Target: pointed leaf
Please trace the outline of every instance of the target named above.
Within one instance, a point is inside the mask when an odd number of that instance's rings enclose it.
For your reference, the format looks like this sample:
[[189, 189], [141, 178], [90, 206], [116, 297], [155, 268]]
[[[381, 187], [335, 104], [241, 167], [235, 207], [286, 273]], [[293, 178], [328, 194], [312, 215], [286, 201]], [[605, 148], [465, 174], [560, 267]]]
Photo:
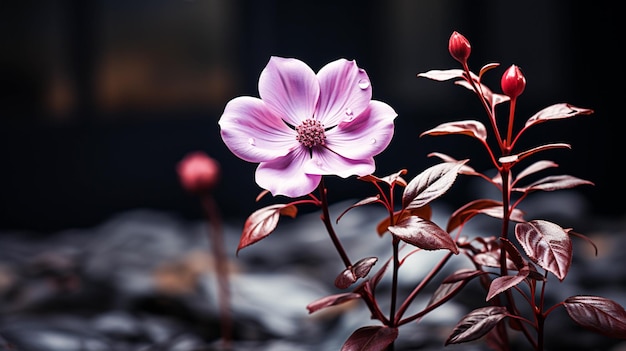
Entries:
[[472, 311], [461, 319], [454, 328], [451, 334], [446, 341], [445, 345], [462, 343], [478, 339], [486, 334], [504, 318], [507, 316], [505, 307], [499, 306], [489, 306], [476, 309]]
[[612, 300], [606, 298], [595, 296], [573, 296], [568, 298], [564, 301], [564, 305], [569, 316], [578, 324], [588, 329], [606, 336], [616, 338], [626, 339], [626, 312], [622, 306]]
[[490, 285], [488, 293], [486, 297], [486, 301], [490, 300], [497, 295], [515, 286], [521, 282], [527, 277], [529, 273], [529, 269], [524, 269], [519, 271], [517, 275], [513, 276], [510, 275], [497, 277], [498, 278], [493, 279]]
[[354, 208], [365, 205], [378, 202], [380, 201], [380, 195], [376, 195], [376, 196], [369, 197], [359, 201], [346, 209], [337, 217], [336, 222], [337, 223], [338, 223], [345, 213]]
[[[480, 88], [480, 92], [477, 92], [477, 94], [481, 95], [487, 102], [492, 109], [497, 105], [503, 102], [509, 101], [511, 99], [506, 95], [494, 93], [485, 85], [481, 83], [476, 82]], [[472, 91], [476, 92], [473, 86], [466, 80], [456, 81], [455, 84], [462, 86]]]
[[594, 185], [593, 182], [568, 175], [556, 175], [543, 178], [525, 187], [516, 187], [511, 190], [528, 193], [535, 191], [552, 191], [571, 188], [581, 185]]
[[534, 220], [526, 223], [518, 223], [515, 227], [515, 234], [517, 239], [529, 258], [535, 263], [541, 267], [552, 273], [561, 281], [565, 278], [571, 265], [573, 252], [571, 239], [565, 230], [556, 224], [543, 220]]
[[297, 207], [289, 204], [274, 204], [258, 210], [249, 216], [245, 223], [241, 238], [237, 249], [237, 253], [243, 248], [252, 244], [253, 244], [266, 237], [273, 232], [277, 225], [280, 215], [286, 215], [295, 218], [297, 211]]
[[547, 107], [538, 112], [527, 120], [524, 128], [527, 128], [533, 125], [550, 120], [560, 119], [573, 117], [579, 115], [591, 115], [594, 111], [590, 109], [576, 107], [567, 103], [559, 103]]
[[402, 240], [417, 247], [427, 250], [447, 249], [458, 255], [459, 252], [458, 247], [449, 234], [433, 222], [416, 216], [411, 216], [403, 219], [394, 226], [389, 226], [388, 230]]
[[444, 194], [453, 184], [461, 167], [468, 161], [466, 160], [454, 163], [448, 162], [441, 163], [430, 167], [411, 180], [404, 190], [402, 198], [402, 207], [406, 209], [411, 209], [421, 207], [429, 203]]
[[384, 326], [366, 326], [358, 329], [349, 337], [342, 347], [341, 351], [385, 351], [389, 345], [394, 342], [398, 335], [398, 328], [391, 328]]
[[[412, 209], [407, 211], [396, 211], [394, 214], [394, 222], [396, 223], [402, 219], [413, 215], [429, 220], [432, 218], [432, 209], [430, 205], [425, 205], [425, 206], [417, 208]], [[378, 223], [377, 228], [377, 232], [379, 236], [382, 236], [387, 230], [390, 224], [390, 219], [387, 217]]]
[[354, 273], [357, 278], [362, 278], [366, 277], [369, 273], [371, 269], [376, 263], [378, 259], [377, 257], [367, 257], [360, 260], [354, 264], [352, 269]]
[[339, 305], [347, 302], [352, 300], [361, 298], [360, 294], [349, 292], [351, 293], [346, 293], [336, 294], [324, 297], [315, 301], [306, 306], [310, 314], [327, 307]]
[[525, 177], [551, 167], [558, 167], [558, 164], [554, 163], [555, 162], [545, 160], [541, 160], [534, 163], [527, 167], [518, 174], [515, 179], [515, 183], [524, 178]]
[[[470, 202], [457, 209], [450, 217], [447, 224], [446, 231], [450, 232], [469, 221], [474, 215], [483, 214], [496, 218], [503, 218], [503, 211], [501, 202], [489, 199], [479, 199]], [[519, 222], [525, 221], [523, 217], [524, 213], [518, 209], [514, 209], [510, 215], [510, 219]]]
[[[432, 152], [427, 155], [427, 157], [437, 157], [446, 162], [459, 162], [459, 161], [448, 155], [442, 153], [436, 152]], [[471, 167], [465, 164], [461, 167], [461, 168], [458, 173], [460, 174], [471, 175], [481, 175], [477, 172]]]
[[520, 153], [515, 155], [504, 156], [499, 158], [499, 162], [503, 163], [512, 163], [519, 162], [527, 157], [544, 150], [559, 148], [566, 148], [571, 149], [571, 145], [564, 143], [556, 143], [552, 144], [548, 144], [537, 147]]
[[451, 69], [447, 70], [432, 70], [422, 73], [417, 74], [417, 77], [422, 77], [438, 81], [444, 81], [459, 78], [463, 78], [464, 71], [461, 69]]
[[407, 169], [403, 169], [398, 172], [381, 178], [377, 177], [373, 175], [369, 175], [358, 177], [359, 181], [360, 180], [366, 181], [374, 183], [382, 182], [386, 183], [391, 186], [397, 183], [403, 186], [406, 186], [406, 181], [401, 177], [407, 173]]
[[334, 282], [334, 284], [337, 288], [341, 289], [345, 289], [357, 281], [357, 278], [354, 273], [350, 268], [346, 268], [337, 276]]
[[426, 131], [419, 135], [421, 136], [428, 135], [436, 136], [440, 135], [457, 134], [461, 134], [476, 138], [485, 142], [487, 138], [487, 132], [485, 126], [481, 122], [473, 120], [464, 120], [466, 121], [461, 121], [445, 123], [441, 124], [434, 128]]

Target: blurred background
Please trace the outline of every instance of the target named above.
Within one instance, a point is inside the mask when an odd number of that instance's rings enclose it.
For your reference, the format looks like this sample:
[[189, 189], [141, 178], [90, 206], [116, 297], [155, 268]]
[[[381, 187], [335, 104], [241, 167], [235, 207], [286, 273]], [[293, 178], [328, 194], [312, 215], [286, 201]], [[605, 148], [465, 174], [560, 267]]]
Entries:
[[[0, 115], [0, 228], [45, 232], [98, 225], [113, 215], [130, 209], [149, 208], [172, 212], [191, 219], [202, 217], [196, 200], [181, 191], [174, 165], [189, 151], [203, 150], [223, 164], [223, 180], [217, 195], [226, 217], [242, 217], [259, 206], [253, 201], [260, 190], [254, 182], [254, 166], [234, 157], [222, 144], [217, 122], [227, 101], [239, 95], [257, 96], [257, 78], [272, 55], [300, 58], [315, 70], [338, 58], [354, 59], [372, 78], [374, 99], [385, 101], [397, 110], [396, 134], [389, 148], [377, 158], [377, 175], [383, 176], [406, 167], [411, 177], [436, 161], [425, 156], [432, 151], [445, 152], [458, 159], [472, 158], [475, 169], [483, 170], [489, 167], [477, 142], [466, 137], [418, 137], [420, 133], [443, 122], [471, 118], [487, 123], [474, 95], [450, 82], [437, 82], [415, 77], [418, 72], [459, 67], [446, 50], [449, 36], [455, 30], [465, 35], [472, 44], [471, 66], [476, 73], [485, 63], [498, 62], [503, 66], [488, 75], [487, 82], [498, 92], [500, 75], [511, 63], [522, 67], [528, 85], [518, 105], [518, 124], [549, 104], [564, 102], [596, 111], [593, 115], [542, 124], [528, 133], [520, 148], [551, 142], [570, 142], [572, 150], [559, 149], [541, 155], [560, 164], [556, 174], [569, 174], [595, 182], [596, 186], [577, 189], [588, 202], [591, 214], [623, 216], [625, 192], [618, 169], [625, 148], [617, 124], [620, 119], [624, 76], [620, 46], [624, 38], [620, 12], [596, 2], [546, 1], [350, 1], [134, 0], [52, 0], [3, 2], [0, 17], [2, 32]], [[360, 196], [356, 180], [331, 189], [331, 202]], [[464, 204], [467, 191], [460, 187], [445, 200]]]
[[[203, 151], [221, 163], [222, 179], [215, 195], [224, 219], [224, 245], [232, 288], [233, 336], [238, 350], [295, 351], [337, 350], [355, 328], [371, 322], [369, 312], [359, 304], [343, 304], [340, 310], [308, 315], [305, 305], [338, 290], [331, 283], [342, 265], [324, 234], [318, 213], [301, 212], [298, 221], [282, 223], [268, 239], [234, 257], [245, 218], [263, 205], [254, 201], [260, 190], [254, 181], [255, 166], [232, 155], [221, 141], [218, 121], [228, 100], [242, 95], [257, 96], [258, 77], [272, 55], [299, 58], [316, 71], [337, 58], [353, 59], [370, 75], [374, 99], [389, 103], [398, 113], [394, 138], [386, 151], [376, 157], [378, 177], [408, 169], [407, 180], [438, 161], [426, 155], [440, 151], [458, 159], [470, 158], [473, 169], [490, 172], [487, 156], [478, 142], [465, 136], [418, 137], [423, 132], [445, 122], [475, 118], [490, 126], [478, 101], [466, 88], [416, 77], [419, 72], [460, 67], [448, 52], [448, 40], [453, 30], [464, 34], [473, 46], [469, 64], [475, 73], [486, 63], [502, 63], [483, 78], [494, 91], [500, 92], [500, 76], [512, 63], [521, 67], [528, 84], [518, 103], [516, 127], [520, 128], [530, 116], [549, 105], [565, 102], [596, 111], [591, 115], [539, 124], [527, 132], [518, 144], [517, 152], [547, 143], [570, 143], [573, 149], [548, 150], [532, 159], [553, 160], [560, 165], [536, 176], [568, 174], [596, 183], [557, 193], [536, 194], [525, 201], [528, 218], [564, 219], [556, 222], [591, 236], [601, 253], [597, 256], [589, 243], [576, 239], [575, 259], [567, 279], [544, 296], [551, 303], [580, 292], [607, 297], [625, 306], [626, 269], [621, 248], [626, 244], [626, 189], [620, 167], [626, 147], [620, 130], [625, 76], [621, 51], [624, 35], [622, 12], [600, 1], [323, 0], [312, 1], [176, 0], [30, 0], [1, 2], [0, 113], [0, 351], [157, 351], [224, 350], [210, 345], [221, 337], [213, 258], [217, 244], [207, 241], [207, 225], [220, 225], [219, 220], [205, 221], [199, 199], [182, 190], [175, 167], [190, 152]], [[469, 286], [466, 298], [456, 300], [402, 332], [395, 350], [440, 350], [453, 325], [470, 309], [484, 304], [484, 291]], [[372, 232], [372, 221], [385, 216], [376, 206], [356, 208], [337, 226], [353, 257], [389, 257], [386, 240], [363, 239], [363, 233]], [[550, 316], [549, 333], [568, 337], [550, 339], [548, 349], [624, 351], [624, 343], [580, 330], [561, 309]], [[493, 195], [482, 180], [459, 177], [450, 192], [437, 201], [433, 220], [443, 226], [449, 212], [474, 198]], [[368, 183], [327, 178], [333, 218], [355, 201], [374, 194]], [[408, 293], [438, 258], [425, 255], [400, 282], [401, 293]], [[486, 216], [464, 230], [471, 237], [499, 231]], [[484, 351], [484, 343], [473, 343], [447, 347], [452, 350]], [[377, 297], [389, 295], [389, 281], [383, 281]], [[267, 197], [264, 201], [275, 203], [286, 201]]]

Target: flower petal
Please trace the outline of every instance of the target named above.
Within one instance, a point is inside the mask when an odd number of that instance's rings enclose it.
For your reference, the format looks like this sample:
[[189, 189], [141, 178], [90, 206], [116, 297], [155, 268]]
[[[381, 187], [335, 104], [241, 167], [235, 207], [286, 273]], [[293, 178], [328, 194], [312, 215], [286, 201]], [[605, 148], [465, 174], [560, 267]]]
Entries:
[[259, 186], [270, 191], [274, 196], [283, 195], [294, 198], [308, 194], [316, 189], [322, 177], [316, 174], [306, 174], [303, 167], [310, 159], [308, 148], [303, 147], [299, 147], [283, 157], [267, 162], [260, 163], [256, 171], [256, 181]]
[[261, 99], [283, 119], [290, 124], [294, 126], [298, 125], [304, 120], [313, 117], [320, 90], [319, 84], [313, 70], [303, 62], [297, 59], [272, 56], [267, 65], [261, 73], [258, 88]]
[[304, 171], [308, 174], [331, 175], [336, 175], [345, 178], [355, 175], [360, 176], [368, 175], [374, 172], [375, 168], [375, 163], [373, 157], [356, 160], [346, 158], [322, 147], [315, 147], [311, 149], [312, 151], [312, 158], [304, 166]]
[[367, 110], [352, 121], [340, 123], [336, 128], [331, 129], [326, 132], [326, 146], [338, 154], [354, 160], [364, 159], [372, 157], [383, 151], [389, 144], [394, 134], [394, 120], [397, 115], [393, 108], [382, 102], [373, 100]]
[[237, 156], [244, 160], [251, 162], [261, 162], [271, 160], [285, 155], [299, 144], [295, 137], [295, 132], [284, 123], [279, 117], [272, 113], [260, 99], [252, 97], [243, 96], [231, 100], [226, 106], [223, 114], [218, 122], [221, 129], [221, 137], [228, 148]]
[[316, 112], [317, 119], [321, 121], [326, 127], [333, 127], [346, 118], [350, 119], [359, 115], [367, 108], [372, 96], [371, 84], [368, 75], [363, 69], [359, 69], [355, 61], [349, 61], [345, 59], [339, 59], [326, 65], [318, 72], [317, 76], [319, 80], [320, 90], [319, 103]]

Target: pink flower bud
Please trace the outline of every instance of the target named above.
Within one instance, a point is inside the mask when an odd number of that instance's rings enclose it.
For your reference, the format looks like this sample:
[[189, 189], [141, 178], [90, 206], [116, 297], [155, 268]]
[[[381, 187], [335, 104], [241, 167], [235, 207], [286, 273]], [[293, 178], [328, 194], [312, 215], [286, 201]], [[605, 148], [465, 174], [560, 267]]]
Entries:
[[467, 62], [471, 52], [471, 47], [469, 41], [461, 34], [455, 31], [454, 31], [451, 36], [449, 40], [449, 51], [452, 57], [463, 64]]
[[198, 194], [205, 193], [213, 189], [218, 183], [220, 176], [220, 167], [218, 162], [201, 151], [196, 151], [186, 155], [177, 165], [177, 171], [182, 187], [187, 191], [193, 194]]
[[522, 73], [520, 69], [516, 65], [512, 65], [505, 71], [501, 79], [501, 86], [503, 93], [512, 98], [516, 98], [521, 95], [525, 88], [526, 82], [525, 78]]

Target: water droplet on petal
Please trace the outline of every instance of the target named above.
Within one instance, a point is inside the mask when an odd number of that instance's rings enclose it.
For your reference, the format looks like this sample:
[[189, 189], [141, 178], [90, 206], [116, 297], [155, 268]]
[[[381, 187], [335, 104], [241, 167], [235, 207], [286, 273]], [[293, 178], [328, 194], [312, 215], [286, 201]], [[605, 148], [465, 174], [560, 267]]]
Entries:
[[318, 160], [315, 161], [315, 162], [318, 167], [322, 167], [323, 166], [323, 162], [322, 161], [318, 159]]
[[354, 119], [354, 115], [353, 111], [349, 108], [346, 108], [345, 111], [345, 113], [347, 117], [345, 120], [348, 121], [352, 121]]
[[369, 88], [370, 84], [370, 82], [366, 79], [361, 79], [358, 83], [359, 88], [364, 89], [362, 90]]
[[249, 137], [248, 142], [251, 146], [255, 146], [255, 140], [254, 138], [250, 138]]
[[376, 139], [375, 138], [371, 138], [370, 140], [370, 144], [375, 144], [376, 143]]

